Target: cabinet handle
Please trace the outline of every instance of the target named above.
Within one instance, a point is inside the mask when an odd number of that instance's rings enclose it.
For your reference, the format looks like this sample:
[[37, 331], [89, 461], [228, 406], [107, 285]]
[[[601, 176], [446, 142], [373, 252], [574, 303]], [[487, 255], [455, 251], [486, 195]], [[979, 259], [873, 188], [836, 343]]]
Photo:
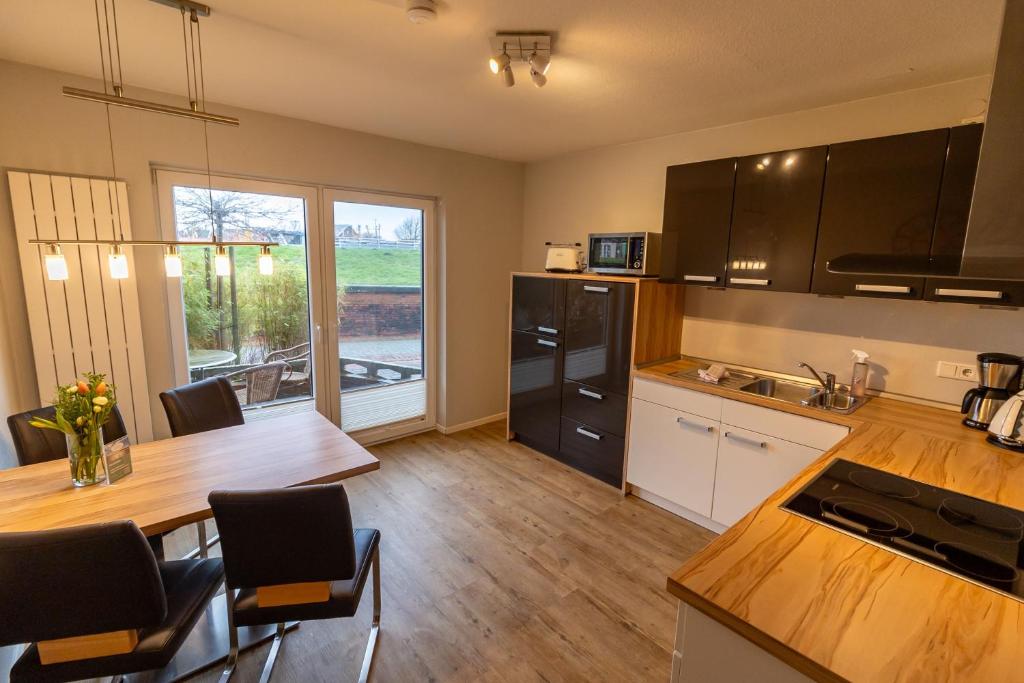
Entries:
[[691, 427], [710, 433], [714, 431], [714, 427], [692, 422], [691, 422], [682, 417], [677, 417], [676, 419], [677, 423], [684, 426]]
[[600, 293], [608, 293], [610, 288], [606, 287], [602, 287], [598, 286], [584, 285], [583, 289], [587, 292]]
[[1001, 291], [989, 290], [957, 289], [953, 288], [937, 288], [934, 292], [936, 296], [945, 297], [957, 297], [968, 298], [989, 299], [998, 300], [1003, 298], [1005, 294]]
[[766, 286], [770, 285], [771, 281], [767, 279], [751, 278], [730, 277], [728, 281], [732, 284]]
[[575, 431], [579, 434], [594, 440], [599, 441], [602, 439], [602, 435], [592, 432], [581, 427], [577, 427]]
[[682, 276], [684, 281], [703, 282], [717, 282], [719, 276], [698, 275], [694, 275], [686, 274]]
[[882, 293], [905, 294], [911, 294], [911, 287], [904, 285], [887, 285], [865, 284], [855, 284], [855, 291]]
[[768, 446], [767, 442], [761, 441], [740, 436], [727, 431], [723, 434], [726, 437], [742, 443], [758, 447], [764, 449]]
[[604, 396], [605, 395], [582, 388], [578, 388], [578, 394], [585, 396], [598, 400], [603, 400]]
[[543, 339], [538, 339], [536, 344], [556, 348], [558, 346], [557, 342], [552, 341]]
[[549, 334], [556, 335], [558, 334], [558, 330], [553, 328], [538, 326], [537, 328], [538, 332], [543, 333]]

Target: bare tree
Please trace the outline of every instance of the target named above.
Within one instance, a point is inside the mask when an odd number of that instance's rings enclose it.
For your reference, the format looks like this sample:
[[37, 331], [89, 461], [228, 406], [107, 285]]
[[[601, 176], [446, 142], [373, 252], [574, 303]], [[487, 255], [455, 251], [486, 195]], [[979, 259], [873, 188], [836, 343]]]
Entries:
[[211, 239], [211, 226], [217, 239], [223, 239], [225, 230], [248, 232], [256, 227], [263, 227], [267, 222], [283, 221], [289, 217], [291, 212], [286, 208], [274, 205], [258, 194], [215, 190], [211, 192], [207, 189], [194, 187], [179, 187], [175, 189], [175, 216], [179, 238]]
[[419, 216], [410, 216], [405, 218], [399, 226], [394, 230], [397, 238], [403, 240], [422, 240], [422, 224]]

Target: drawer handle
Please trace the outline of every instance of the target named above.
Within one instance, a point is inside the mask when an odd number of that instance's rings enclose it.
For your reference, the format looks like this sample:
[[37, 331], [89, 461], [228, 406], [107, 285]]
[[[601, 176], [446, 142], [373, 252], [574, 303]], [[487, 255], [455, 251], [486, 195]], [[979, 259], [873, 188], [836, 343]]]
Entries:
[[685, 426], [694, 428], [705, 431], [709, 433], [714, 431], [714, 427], [692, 422], [682, 417], [677, 417], [676, 420], [678, 424]]
[[538, 332], [549, 334], [556, 335], [558, 334], [558, 330], [553, 328], [538, 326], [537, 328]]
[[686, 274], [682, 277], [684, 281], [701, 282], [718, 282], [718, 276], [700, 275], [694, 275]]
[[768, 446], [767, 442], [761, 441], [740, 436], [727, 431], [723, 434], [727, 438], [729, 438], [741, 443], [758, 447], [764, 449]]
[[599, 441], [603, 438], [602, 435], [596, 433], [588, 430], [581, 427], [577, 427], [575, 431], [579, 434], [586, 437], [594, 440]]
[[585, 396], [598, 400], [603, 400], [604, 396], [605, 395], [582, 388], [578, 388], [578, 394]]
[[538, 339], [536, 344], [555, 348], [559, 345], [554, 341], [542, 339]]
[[1001, 300], [1004, 296], [1003, 291], [944, 288], [938, 288], [934, 291], [936, 296], [945, 297], [953, 297]]
[[609, 292], [609, 288], [607, 287], [584, 285], [583, 289], [587, 292], [600, 293], [605, 293], [605, 294]]
[[911, 294], [911, 287], [904, 285], [887, 285], [865, 284], [855, 284], [855, 291], [880, 293], [907, 294]]
[[750, 285], [759, 286], [767, 286], [772, 282], [768, 279], [750, 278], [730, 277], [729, 280], [730, 284]]

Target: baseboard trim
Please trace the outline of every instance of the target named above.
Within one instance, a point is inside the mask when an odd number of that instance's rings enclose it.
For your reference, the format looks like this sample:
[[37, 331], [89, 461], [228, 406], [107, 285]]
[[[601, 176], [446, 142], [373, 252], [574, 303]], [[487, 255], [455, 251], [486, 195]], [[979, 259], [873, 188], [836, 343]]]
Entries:
[[669, 512], [721, 535], [728, 527], [675, 503], [634, 485], [630, 485], [627, 492]]
[[442, 434], [449, 435], [461, 431], [473, 428], [492, 422], [506, 419], [507, 412], [503, 412], [450, 426], [442, 425], [437, 425], [436, 430]]

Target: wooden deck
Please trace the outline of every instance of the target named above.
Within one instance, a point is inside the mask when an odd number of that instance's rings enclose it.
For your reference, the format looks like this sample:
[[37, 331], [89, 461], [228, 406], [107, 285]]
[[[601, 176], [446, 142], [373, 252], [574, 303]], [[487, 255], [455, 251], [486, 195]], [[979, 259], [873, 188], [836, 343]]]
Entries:
[[[350, 391], [341, 393], [342, 429], [346, 431], [355, 431], [422, 416], [426, 408], [426, 380], [415, 380], [391, 385]], [[246, 421], [261, 420], [315, 410], [314, 402], [312, 398], [244, 410]]]

